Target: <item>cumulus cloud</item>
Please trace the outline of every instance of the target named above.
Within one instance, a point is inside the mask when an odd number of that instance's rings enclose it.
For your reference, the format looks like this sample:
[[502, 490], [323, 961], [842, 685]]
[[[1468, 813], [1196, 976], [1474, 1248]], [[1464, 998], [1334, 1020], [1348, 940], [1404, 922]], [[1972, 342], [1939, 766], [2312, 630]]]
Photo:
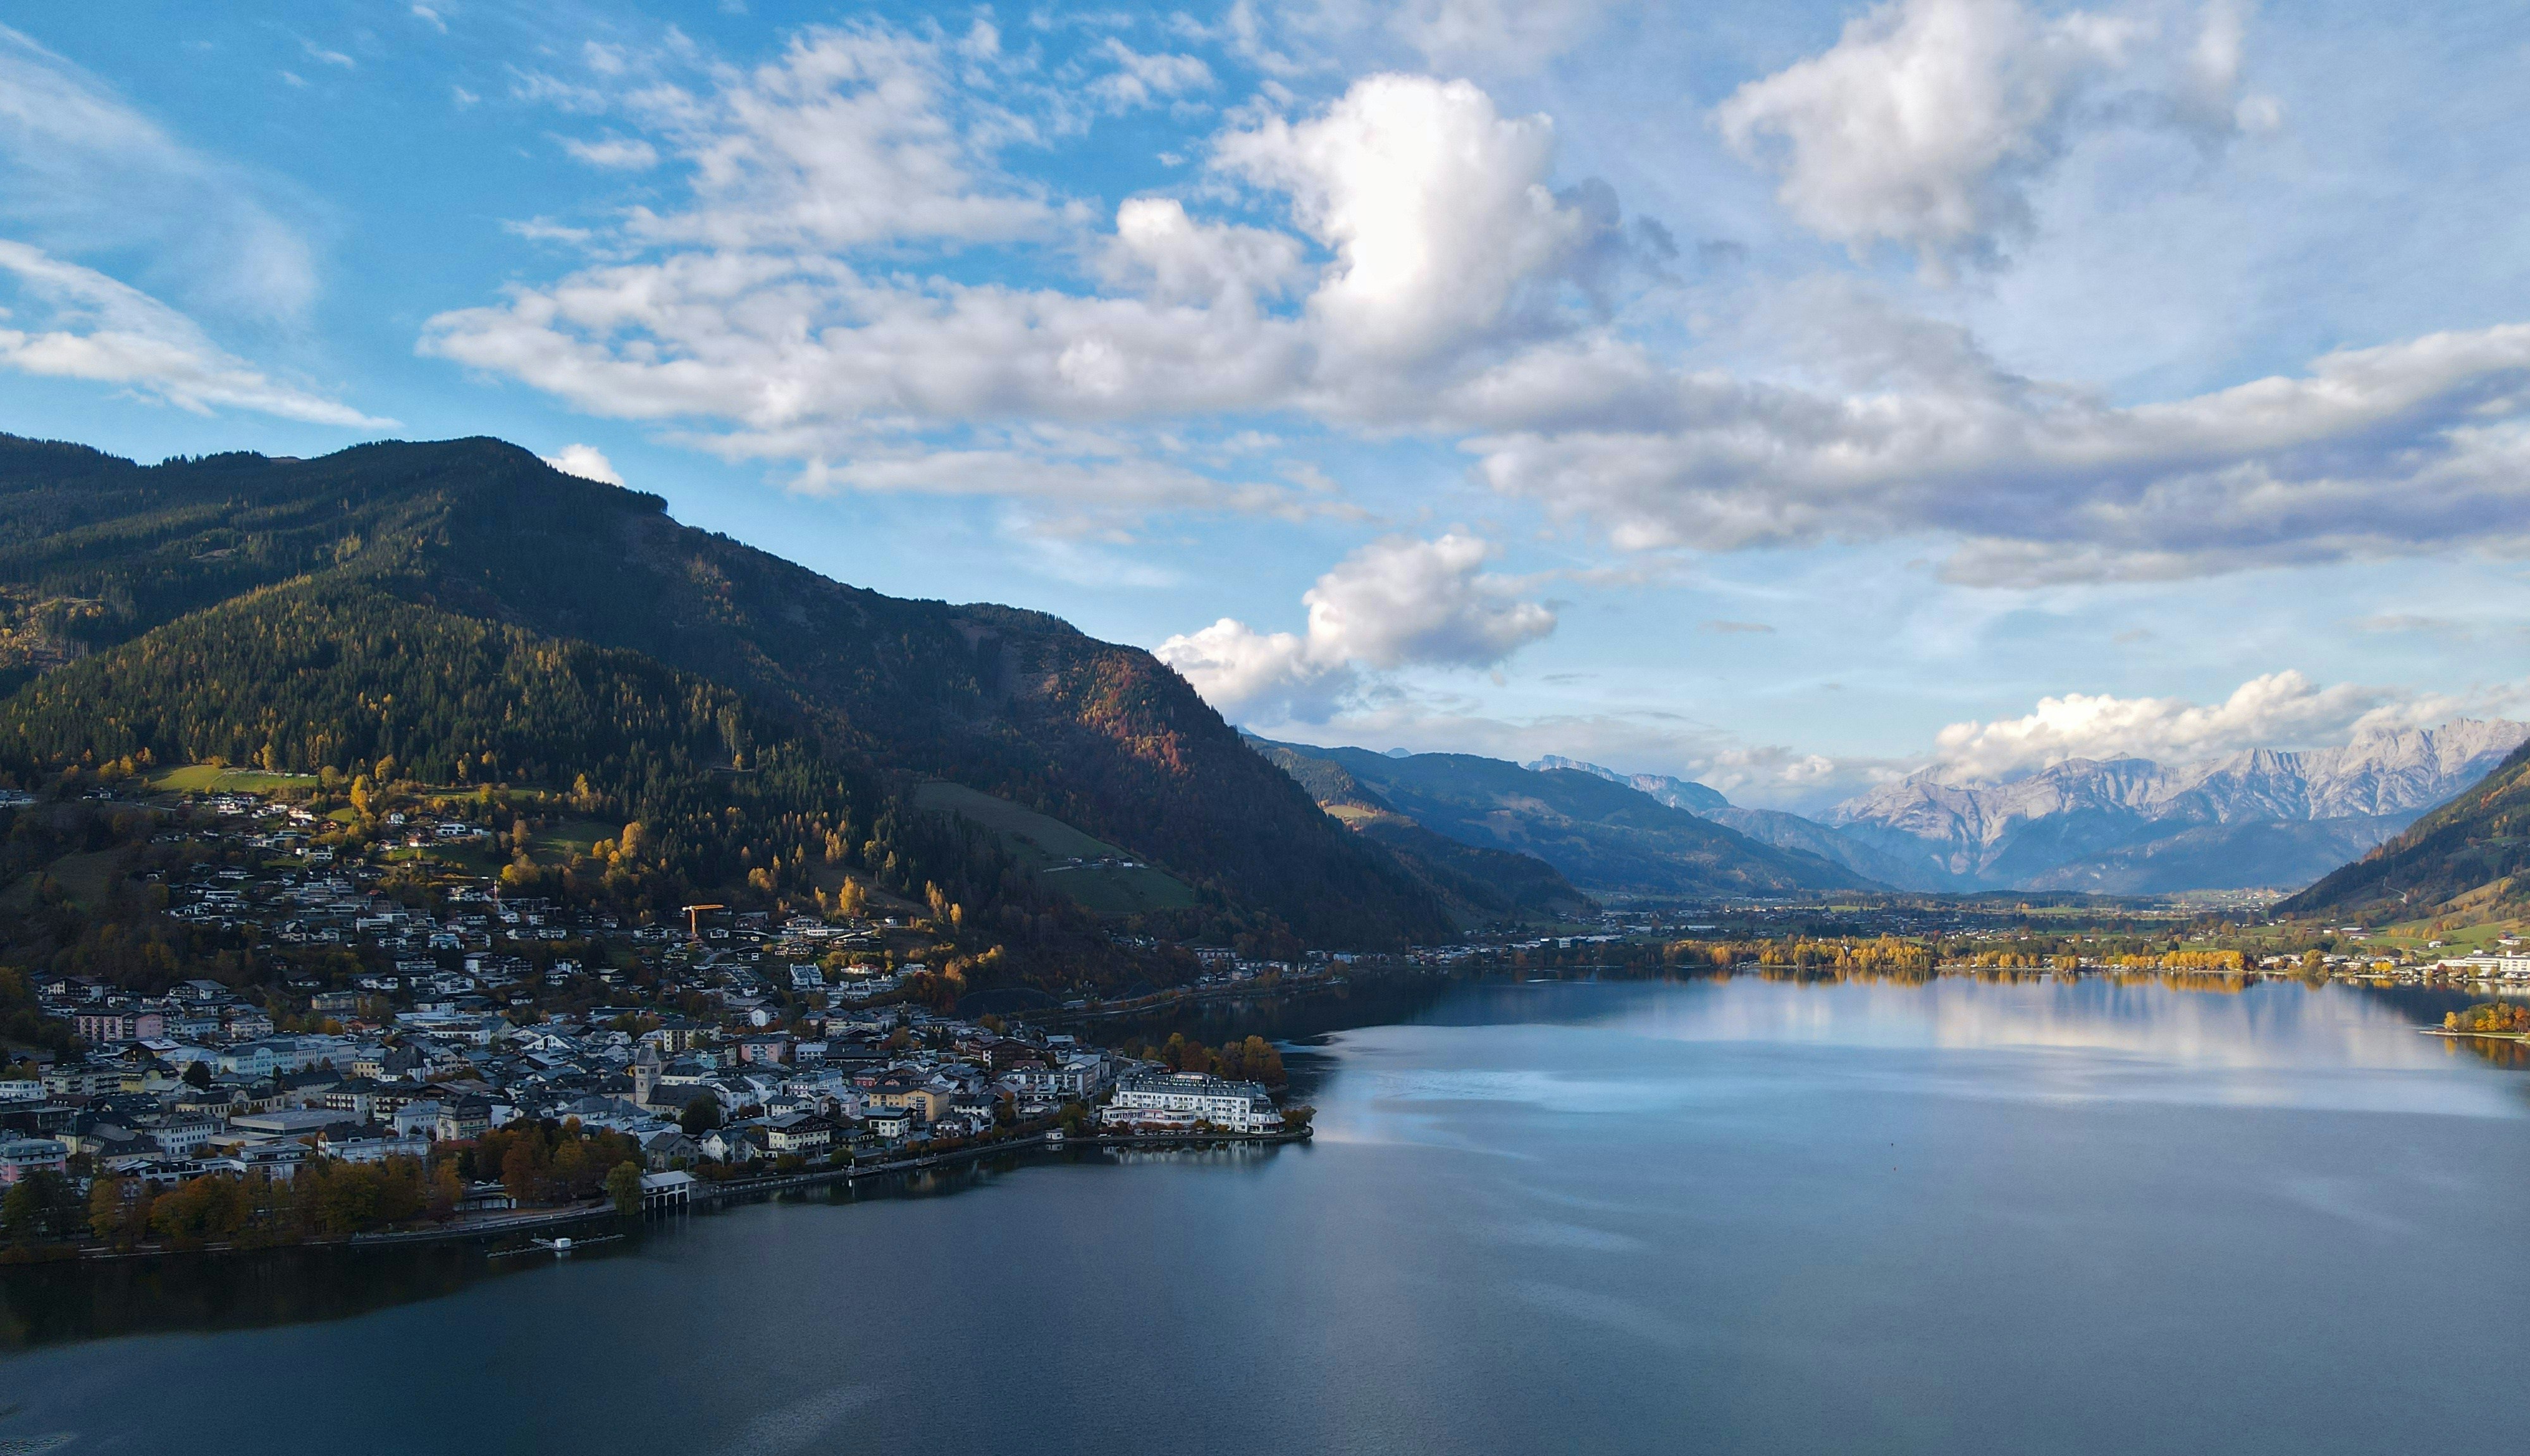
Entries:
[[1610, 223], [1591, 209], [1568, 204], [1548, 187], [1555, 147], [1552, 122], [1544, 116], [1507, 117], [1472, 84], [1392, 75], [1363, 79], [1324, 112], [1296, 123], [1277, 116], [1216, 142], [1218, 167], [1290, 196], [1295, 221], [1337, 256], [1307, 304], [1329, 346], [1383, 364], [1418, 364], [1534, 320], [1553, 299], [1538, 295], [1566, 278]]
[[[1600, 530], [1619, 550], [1724, 550], [1922, 535], [1949, 541], [1952, 579], [1994, 586], [2151, 578], [2514, 542], [2530, 532], [2530, 325], [2498, 325], [2337, 350], [2295, 371], [2179, 399], [2124, 404], [2082, 382], [2028, 377], [1955, 324], [1905, 313], [1865, 283], [1816, 280], [1760, 291], [1736, 368], [1686, 366], [1606, 300], [1661, 249], [1603, 185], [1557, 186], [1553, 125], [1505, 111], [1472, 84], [1378, 74], [1315, 108], [1248, 106], [1214, 140], [1205, 184], [1183, 196], [1128, 197], [1101, 226], [1071, 202], [1003, 176], [996, 157], [1031, 125], [974, 94], [999, 46], [862, 27], [805, 31], [767, 66], [712, 69], [693, 89], [653, 81], [616, 105], [687, 175], [688, 200], [587, 241], [608, 261], [427, 322], [423, 351], [534, 386], [591, 415], [660, 422], [729, 458], [790, 463], [805, 489], [928, 489], [1062, 501], [1076, 520], [1183, 509], [1294, 511], [1291, 490], [1222, 478], [1150, 443], [1173, 426], [1234, 430], [1267, 415], [1458, 440], [1486, 485]], [[1822, 198], [1847, 171], [1892, 179], [1890, 238], [1963, 249], [2009, 214], [2034, 142], [2079, 104], [2211, 136], [2241, 85], [2238, 11], [2034, 14], [2005, 0], [1914, 0], [1860, 20], [1838, 50], [1746, 90], [1729, 115], [1752, 139], [1774, 126], [1877, 146], [1877, 105], [1927, 131], [1885, 169], [1868, 156], [1820, 160]], [[987, 243], [1038, 249], [1090, 286], [987, 284], [904, 266], [905, 250]], [[1234, 185], [1253, 210], [1236, 222], [1196, 210]], [[1850, 70], [1861, 111], [1812, 116]], [[1981, 68], [1969, 101], [1951, 95], [1943, 66]], [[1089, 451], [1039, 442], [1097, 433]], [[1944, 25], [1976, 31], [1949, 55]]]
[[15, 282], [19, 310], [0, 309], [0, 318], [14, 325], [22, 312], [44, 315], [38, 327], [0, 326], [0, 365], [31, 374], [113, 384], [139, 396], [198, 414], [232, 408], [322, 424], [376, 427], [393, 424], [312, 392], [283, 383], [216, 347], [192, 320], [151, 298], [98, 272], [54, 257], [24, 244], [0, 240], [0, 272]]
[[1358, 690], [1362, 669], [1391, 670], [1419, 665], [1488, 668], [1554, 631], [1557, 618], [1551, 606], [1519, 597], [1520, 583], [1483, 570], [1497, 550], [1481, 538], [1454, 532], [1432, 539], [1390, 537], [1361, 548], [1320, 578], [1302, 598], [1308, 614], [1306, 634], [1262, 633], [1228, 617], [1199, 632], [1169, 638], [1154, 653], [1177, 669], [1215, 706], [1233, 715], [1320, 721]]
[[1342, 660], [1328, 661], [1314, 654], [1309, 641], [1289, 632], [1262, 633], [1227, 616], [1194, 633], [1173, 636], [1154, 649], [1155, 655], [1182, 675], [1208, 702], [1226, 715], [1265, 721], [1323, 722], [1358, 690], [1357, 671]]
[[[858, 488], [871, 459], [911, 446], [962, 451], [956, 432], [990, 426], [1018, 446], [1022, 421], [1096, 424], [1288, 409], [1389, 421], [1424, 410], [1429, 378], [1478, 367], [1487, 353], [1568, 325], [1583, 291], [1601, 289], [1633, 243], [1610, 195], [1551, 191], [1552, 128], [1541, 118], [1507, 118], [1474, 86], [1400, 77], [1372, 77], [1311, 116], [1253, 120], [1222, 135], [1213, 167], [1278, 199], [1301, 232], [1197, 219], [1178, 197], [1130, 197], [1116, 210], [1112, 231], [1075, 247], [1107, 288], [1095, 293], [920, 278], [859, 255], [879, 244], [979, 240], [1080, 220], [1076, 208], [991, 184], [977, 132], [941, 93], [958, 73], [936, 41], [868, 28], [807, 33], [776, 65], [726, 75], [707, 97], [654, 85], [638, 107], [666, 120], [667, 149], [689, 164], [693, 204], [672, 213], [635, 211], [619, 245], [634, 255], [428, 321], [421, 349], [488, 372], [522, 379], [593, 414], [686, 423], [725, 455], [798, 460], [802, 483]], [[1065, 478], [1123, 507], [1178, 466], [1020, 471], [1011, 480]], [[1233, 508], [1283, 508], [1290, 496], [1221, 481], [1212, 491], [1170, 490]], [[1333, 256], [1313, 273], [1306, 255], [1312, 238]]]
[[1250, 300], [1279, 298], [1304, 276], [1302, 244], [1289, 235], [1264, 229], [1194, 221], [1175, 197], [1139, 197], [1127, 200], [1118, 210], [1114, 239], [1107, 254], [1106, 271], [1110, 280], [1166, 304], [1216, 304], [1236, 310]]
[[[1860, 251], [1883, 241], [1914, 250], [1933, 267], [1960, 255], [1982, 255], [2029, 223], [2026, 188], [2070, 148], [2080, 122], [2156, 120], [2220, 136], [2235, 127], [2245, 102], [2234, 94], [2240, 71], [2242, 25], [2238, 9], [2220, 0], [2192, 27], [2173, 17], [2074, 10], [2046, 15], [2015, 0], [1892, 0], [1849, 22], [1834, 48], [1744, 85], [1717, 109], [1714, 119], [1732, 147], [1781, 173], [1780, 201], [1802, 226]], [[2270, 102], [2250, 105], [2259, 120], [2271, 120]]]
[[545, 463], [563, 473], [607, 484], [622, 486], [626, 482], [606, 456], [594, 446], [578, 442], [567, 445], [555, 455], [543, 457]]
[[1555, 630], [1556, 614], [1542, 603], [1517, 599], [1517, 584], [1482, 569], [1498, 553], [1490, 542], [1455, 532], [1432, 540], [1394, 536], [1363, 547], [1324, 576], [1302, 598], [1308, 610], [1308, 640], [1321, 654], [1389, 669], [1418, 663], [1472, 667], [1490, 666]]
[[2175, 698], [2118, 698], [2107, 695], [2069, 694], [2042, 699], [2032, 712], [2016, 718], [1955, 723], [1941, 730], [1936, 741], [1936, 765], [1946, 781], [1990, 782], [2074, 758], [2143, 757], [2164, 761], [2190, 761], [2254, 748], [2291, 746], [2369, 727], [2438, 718], [2452, 704], [2447, 700], [2407, 702], [2387, 690], [2342, 684], [2320, 687], [2297, 671], [2285, 670], [2250, 679], [2220, 703], [2201, 704]]

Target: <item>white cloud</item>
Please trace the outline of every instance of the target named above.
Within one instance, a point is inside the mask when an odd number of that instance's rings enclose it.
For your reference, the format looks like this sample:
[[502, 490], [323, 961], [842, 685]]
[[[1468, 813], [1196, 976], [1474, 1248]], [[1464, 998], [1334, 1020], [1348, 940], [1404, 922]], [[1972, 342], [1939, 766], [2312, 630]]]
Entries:
[[592, 141], [568, 137], [557, 139], [571, 156], [586, 164], [608, 170], [639, 171], [654, 167], [658, 161], [657, 150], [647, 141], [609, 136]]
[[1358, 686], [1358, 675], [1348, 663], [1319, 659], [1304, 639], [1289, 632], [1259, 633], [1242, 622], [1226, 617], [1195, 633], [1173, 636], [1154, 649], [1154, 654], [1184, 677], [1207, 701], [1228, 716], [1247, 716], [1262, 721], [1324, 721]]
[[2026, 186], [2064, 155], [2084, 120], [2101, 126], [2154, 119], [2218, 135], [2232, 130], [2243, 113], [2271, 124], [2273, 103], [2238, 98], [2243, 20], [2229, 3], [2216, 3], [2192, 34], [2172, 17], [2073, 10], [2045, 15], [2015, 0], [1892, 0], [1849, 22], [1834, 48], [1741, 87], [1716, 110], [1715, 119], [1732, 147], [1782, 172], [1781, 201], [1797, 222], [1859, 251], [1885, 241], [1914, 250], [1934, 268], [1959, 255], [1982, 255], [2029, 223]]
[[948, 55], [933, 41], [876, 27], [813, 28], [795, 36], [780, 59], [745, 72], [723, 67], [704, 95], [669, 84], [645, 87], [624, 98], [630, 114], [652, 127], [691, 165], [692, 203], [686, 211], [636, 214], [635, 232], [654, 241], [714, 247], [833, 249], [905, 240], [995, 241], [1050, 234], [1061, 219], [1039, 189], [1002, 176], [992, 163], [993, 148], [1017, 124], [978, 98], [960, 94]]
[[[1958, 325], [1908, 314], [1858, 281], [1757, 288], [1746, 319], [1697, 322], [1726, 368], [1690, 366], [1647, 342], [1663, 318], [1602, 308], [1615, 278], [1657, 241], [1622, 224], [1605, 187], [1555, 188], [1553, 126], [1507, 114], [1471, 84], [1369, 76], [1324, 106], [1282, 116], [1252, 106], [1216, 139], [1199, 200], [1238, 181], [1259, 215], [1238, 223], [1198, 215], [1185, 197], [1132, 196], [1097, 231], [1077, 206], [1002, 178], [994, 158], [1031, 126], [985, 99], [1001, 50], [869, 28], [804, 31], [773, 65], [714, 69], [702, 93], [650, 84], [621, 109], [690, 175], [691, 204], [589, 241], [611, 262], [429, 320], [421, 348], [610, 418], [671, 422], [728, 457], [795, 462], [805, 487], [1008, 493], [1114, 527], [1138, 510], [1292, 510], [1292, 493], [1206, 477], [1128, 443], [1162, 420], [1238, 428], [1273, 414], [1461, 440], [1485, 484], [1599, 528], [1618, 548], [1722, 550], [1919, 535], [1952, 541], [1947, 574], [1986, 586], [2158, 577], [2515, 542], [2530, 532], [2530, 325], [2498, 325], [2329, 353], [2296, 373], [2160, 403], [2117, 404], [2091, 385], [2016, 373]], [[1992, 0], [1926, 0], [1859, 22], [1835, 67], [1748, 94], [1743, 113], [1835, 130], [1792, 105], [1852, 66], [1879, 79], [1878, 104], [1907, 110], [1890, 79], [1941, 49], [1919, 31], [1953, 14], [2004, 35], [1956, 63], [2003, 70], [2114, 53], [2155, 121], [2210, 134], [2241, 78], [2238, 13], [2219, 7], [2197, 20], [2038, 18]], [[1944, 198], [1900, 229], [1919, 244], [1965, 247], [2008, 205], [2010, 166], [1952, 166], [1958, 158], [2018, 153], [2001, 91], [1958, 142], [1926, 143], [1911, 196]], [[1040, 277], [1081, 266], [1099, 289], [979, 283], [904, 257], [996, 239], [1039, 251]], [[1032, 431], [1104, 430], [1086, 455], [1038, 445]]]
[[1477, 66], [1499, 73], [1515, 74], [1533, 71], [1589, 35], [1608, 7], [1607, 0], [1413, 0], [1391, 11], [1388, 26], [1438, 69]]
[[1565, 204], [1548, 186], [1555, 148], [1552, 123], [1545, 116], [1504, 117], [1489, 96], [1468, 83], [1388, 75], [1361, 80], [1324, 113], [1295, 124], [1278, 116], [1217, 140], [1214, 163], [1225, 171], [1290, 195], [1295, 222], [1337, 255], [1307, 305], [1329, 347], [1373, 364], [1412, 364], [1440, 359], [1536, 320], [1554, 302], [1551, 290], [1587, 252], [1608, 224], [1588, 209]]
[[1557, 619], [1552, 607], [1518, 597], [1519, 583], [1482, 570], [1497, 552], [1483, 539], [1455, 532], [1431, 540], [1392, 536], [1362, 547], [1320, 578], [1302, 599], [1307, 609], [1306, 634], [1262, 633], [1228, 617], [1197, 633], [1173, 637], [1153, 650], [1226, 714], [1253, 714], [1261, 720], [1320, 721], [1359, 689], [1361, 669], [1389, 671], [1411, 666], [1489, 667], [1554, 631]]
[[565, 446], [557, 455], [543, 457], [546, 464], [563, 473], [607, 484], [622, 486], [626, 482], [606, 456], [594, 446], [577, 442]]
[[1167, 304], [1216, 304], [1238, 309], [1250, 300], [1280, 297], [1303, 276], [1302, 246], [1289, 235], [1258, 228], [1195, 222], [1176, 198], [1138, 196], [1120, 205], [1106, 270], [1110, 280]]
[[1302, 597], [1308, 609], [1308, 640], [1317, 655], [1390, 669], [1416, 663], [1487, 668], [1554, 631], [1557, 615], [1543, 603], [1517, 599], [1518, 583], [1482, 570], [1497, 553], [1490, 542], [1454, 532], [1432, 540], [1391, 536], [1361, 548], [1325, 575]]
[[1115, 65], [1115, 70], [1091, 83], [1089, 89], [1116, 110], [1127, 110], [1211, 88], [1216, 81], [1207, 63], [1189, 54], [1140, 54], [1111, 35], [1098, 52]]
[[299, 230], [277, 211], [269, 185], [180, 143], [98, 81], [20, 32], [0, 25], [0, 227], [57, 257], [138, 251], [150, 258], [147, 287], [182, 298], [190, 308], [268, 322], [297, 320], [318, 289], [312, 252]]
[[[2132, 756], [2174, 763], [2202, 759], [2253, 748], [2288, 746], [2342, 736], [2370, 717], [2369, 727], [2384, 720], [2378, 712], [2390, 703], [2390, 716], [2408, 717], [2413, 712], [2386, 690], [2343, 684], [2320, 687], [2297, 671], [2286, 670], [2250, 679], [2220, 703], [2204, 705], [2173, 698], [2131, 698], [2076, 694], [2042, 699], [2032, 712], [2017, 718], [1952, 724], [1937, 734], [1935, 757], [1945, 782], [1991, 782], [2072, 758], [2104, 759]], [[2437, 701], [2422, 708], [2427, 716], [2436, 716], [2448, 702]]]
[[[32, 247], [0, 239], [0, 270], [15, 280], [21, 305], [46, 314], [44, 327], [0, 327], [0, 365], [31, 374], [107, 383], [201, 415], [223, 406], [322, 424], [378, 427], [392, 424], [316, 394], [281, 383], [213, 345], [192, 320], [143, 294], [91, 269], [54, 258]], [[0, 309], [0, 319], [18, 322], [16, 311]]]
[[431, 27], [442, 35], [448, 33], [448, 27], [443, 17], [435, 10], [428, 5], [414, 4], [410, 7], [410, 12], [414, 18]]
[[1637, 348], [1605, 337], [1517, 360], [1458, 392], [1466, 415], [1536, 421], [1468, 442], [1493, 486], [1600, 523], [1621, 547], [1687, 546], [1713, 550], [1933, 532], [1965, 540], [1945, 570], [1953, 580], [2007, 586], [2113, 578], [2166, 578], [2261, 565], [2396, 554], [2464, 544], [2496, 546], [2530, 536], [2530, 325], [2501, 325], [2322, 355], [2305, 370], [2170, 402], [2115, 407], [2088, 390], [2011, 375], [1953, 327], [1899, 317], [1841, 290], [1814, 302], [1844, 332], [1819, 346], [1849, 377], [1803, 383], [1670, 371]]
[[596, 236], [591, 229], [563, 224], [540, 216], [522, 220], [503, 220], [500, 226], [504, 232], [533, 242], [549, 243], [573, 247], [583, 247]]
[[[1276, 305], [1310, 284], [1303, 240], [1276, 229], [1196, 220], [1179, 198], [1133, 197], [1118, 208], [1114, 231], [1078, 249], [1113, 291], [1105, 295], [965, 283], [882, 268], [856, 254], [924, 236], [969, 240], [1079, 216], [1077, 208], [992, 191], [973, 170], [982, 154], [949, 120], [946, 66], [933, 44], [889, 31], [812, 31], [776, 66], [729, 76], [708, 101], [655, 91], [638, 109], [671, 119], [669, 149], [690, 162], [696, 205], [673, 215], [635, 211], [625, 247], [638, 257], [514, 293], [506, 305], [444, 312], [427, 324], [422, 350], [536, 385], [585, 410], [618, 418], [715, 421], [724, 454], [801, 461], [804, 481], [856, 484], [904, 467], [869, 464], [915, 443], [958, 454], [957, 431], [1027, 420], [1080, 423], [1299, 408], [1371, 419], [1423, 411], [1425, 394], [1400, 365], [1458, 368], [1458, 353], [1552, 328], [1559, 290], [1603, 274], [1618, 228], [1612, 204], [1596, 195], [1567, 201], [1546, 189], [1553, 140], [1543, 119], [1506, 120], [1472, 86], [1376, 77], [1300, 125], [1276, 120], [1227, 134], [1217, 165], [1256, 183], [1292, 189], [1289, 205], [1334, 252], [1297, 317]], [[1078, 480], [1110, 483], [1117, 504], [1147, 496], [1154, 473], [1107, 469]], [[1219, 486], [1210, 498], [1279, 507], [1289, 495]], [[895, 183], [863, 185], [878, 152]], [[1018, 482], [1065, 472], [1023, 469], [1003, 476]]]

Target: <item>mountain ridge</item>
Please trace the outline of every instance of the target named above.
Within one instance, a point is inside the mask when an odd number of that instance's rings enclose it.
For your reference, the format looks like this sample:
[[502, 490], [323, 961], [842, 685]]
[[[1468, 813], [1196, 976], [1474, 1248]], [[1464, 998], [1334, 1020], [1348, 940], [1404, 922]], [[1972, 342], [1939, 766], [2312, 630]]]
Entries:
[[303, 462], [236, 454], [144, 467], [80, 447], [0, 437], [0, 691], [258, 588], [315, 576], [452, 615], [636, 653], [744, 694], [767, 720], [830, 756], [887, 772], [948, 778], [1052, 815], [1169, 867], [1198, 886], [1200, 933], [1292, 932], [1312, 943], [1382, 945], [1455, 934], [1449, 912], [1395, 857], [1331, 821], [1297, 786], [1259, 759], [1179, 676], [1140, 649], [1098, 642], [1043, 612], [886, 597], [671, 519], [661, 498], [561, 474], [524, 450], [493, 439], [371, 443]]
[[1321, 748], [1257, 740], [1263, 751], [1303, 758], [1318, 766], [1294, 770], [1323, 803], [1342, 803], [1330, 793], [1359, 795], [1459, 843], [1516, 851], [1549, 864], [1588, 893], [1687, 897], [1792, 896], [1831, 890], [1885, 888], [1829, 859], [1765, 843], [1660, 800], [1604, 769], [1553, 766], [1541, 769], [1472, 755], [1386, 755], [1355, 748]]
[[[1945, 783], [1938, 770], [1927, 770], [1859, 795], [1828, 812], [1823, 820], [1894, 858], [1929, 864], [1957, 887], [2068, 888], [2086, 878], [2117, 877], [2110, 866], [2172, 856], [2179, 836], [2219, 825], [2330, 823], [2331, 833], [2271, 835], [2260, 858], [2234, 863], [2228, 878], [2249, 883], [2182, 885], [2151, 880], [2152, 888], [2243, 888], [2261, 884], [2304, 884], [2335, 868], [2318, 857], [2384, 842], [2431, 808], [2467, 788], [2530, 734], [2530, 724], [2462, 718], [2434, 729], [2368, 733], [2337, 748], [2300, 751], [2259, 749], [2173, 766], [2139, 757], [2065, 760], [2002, 784]], [[2198, 833], [2190, 843], [2208, 846], [2221, 838]]]

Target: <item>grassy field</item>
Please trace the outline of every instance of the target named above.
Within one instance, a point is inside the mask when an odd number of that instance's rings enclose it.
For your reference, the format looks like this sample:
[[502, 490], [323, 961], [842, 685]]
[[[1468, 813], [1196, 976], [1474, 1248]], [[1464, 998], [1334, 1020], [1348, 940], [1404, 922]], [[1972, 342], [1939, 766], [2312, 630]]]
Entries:
[[1010, 802], [954, 783], [933, 780], [916, 790], [916, 804], [923, 809], [956, 813], [989, 830], [1026, 868], [1086, 910], [1099, 914], [1124, 914], [1189, 907], [1195, 902], [1191, 889], [1167, 871], [1145, 867], [1131, 869], [1068, 868], [1065, 861], [1134, 858], [1126, 851], [1064, 822]]
[[26, 874], [0, 894], [0, 914], [25, 915], [35, 909], [41, 878], [48, 873], [73, 901], [86, 906], [101, 902], [111, 889], [117, 851], [112, 850], [64, 856], [37, 871]]
[[279, 773], [203, 764], [193, 764], [160, 770], [148, 776], [147, 782], [154, 789], [181, 792], [208, 793], [221, 792], [270, 793], [291, 789], [313, 788], [318, 782], [316, 776]]
[[529, 838], [530, 856], [540, 864], [562, 863], [575, 853], [586, 855], [596, 842], [613, 838], [622, 832], [622, 824], [582, 817], [573, 817], [556, 821]]

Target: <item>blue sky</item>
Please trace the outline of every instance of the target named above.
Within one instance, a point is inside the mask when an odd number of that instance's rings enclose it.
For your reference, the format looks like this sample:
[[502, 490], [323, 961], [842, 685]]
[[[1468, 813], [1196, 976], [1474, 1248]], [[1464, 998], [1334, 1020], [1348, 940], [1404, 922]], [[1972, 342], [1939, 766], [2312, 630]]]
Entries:
[[232, 448], [310, 455], [368, 438], [491, 434], [668, 497], [678, 515], [879, 590], [1036, 606], [1163, 654], [1233, 718], [1279, 737], [1528, 756], [1554, 753], [1707, 779], [1744, 802], [1814, 807], [1930, 763], [1956, 777], [2003, 777], [2073, 754], [2193, 757], [2520, 708], [2530, 513], [2530, 110], [2518, 100], [2530, 24], [2517, 8], [1900, 0], [1880, 7], [1480, 0], [1139, 8], [344, 3], [0, 8], [0, 430], [83, 440], [141, 459]]

